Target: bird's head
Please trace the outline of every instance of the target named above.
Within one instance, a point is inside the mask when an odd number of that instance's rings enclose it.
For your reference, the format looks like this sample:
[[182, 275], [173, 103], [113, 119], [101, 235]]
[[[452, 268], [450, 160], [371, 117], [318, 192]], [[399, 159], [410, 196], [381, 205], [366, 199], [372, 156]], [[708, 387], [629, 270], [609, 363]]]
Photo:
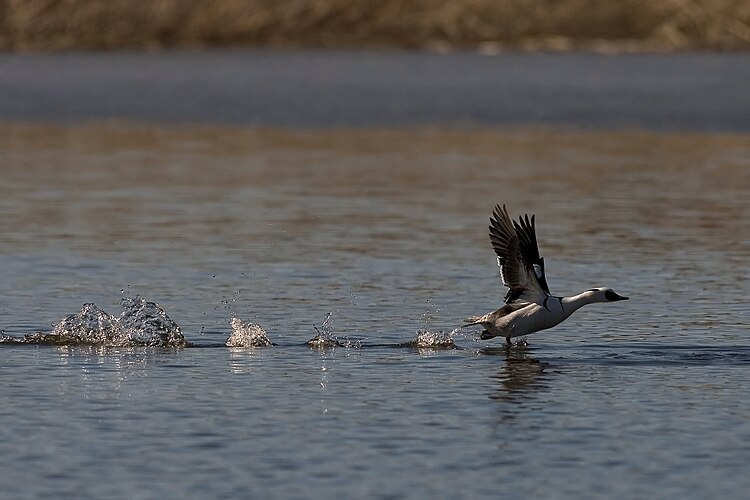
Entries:
[[592, 301], [597, 302], [611, 302], [624, 300], [628, 300], [629, 297], [619, 295], [615, 291], [610, 288], [606, 287], [595, 288], [589, 289], [585, 292], [591, 294]]

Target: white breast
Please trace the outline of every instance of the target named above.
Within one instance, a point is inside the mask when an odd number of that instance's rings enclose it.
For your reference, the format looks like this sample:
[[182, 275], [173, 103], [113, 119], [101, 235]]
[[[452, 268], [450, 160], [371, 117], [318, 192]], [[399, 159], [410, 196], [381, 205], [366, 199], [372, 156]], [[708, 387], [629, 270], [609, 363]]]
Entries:
[[550, 328], [562, 322], [568, 315], [561, 307], [560, 300], [555, 297], [550, 297], [545, 307], [541, 305], [535, 304], [525, 307], [509, 315], [508, 324], [506, 328], [511, 337], [523, 336], [538, 331]]

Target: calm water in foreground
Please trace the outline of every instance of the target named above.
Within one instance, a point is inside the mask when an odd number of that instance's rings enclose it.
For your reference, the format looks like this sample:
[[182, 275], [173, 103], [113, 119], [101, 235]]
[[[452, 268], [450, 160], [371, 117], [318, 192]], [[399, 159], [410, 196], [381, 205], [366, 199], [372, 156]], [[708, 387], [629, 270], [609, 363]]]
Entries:
[[[3, 466], [0, 489], [7, 498], [51, 498], [436, 497], [743, 497], [750, 486], [750, 371], [748, 259], [750, 255], [750, 142], [746, 136], [408, 130], [290, 132], [225, 128], [141, 128], [103, 124], [72, 128], [0, 126], [0, 328], [13, 337], [45, 330], [89, 301], [116, 316], [122, 298], [140, 295], [161, 305], [190, 341], [205, 347], [185, 349], [0, 346], [0, 454]], [[611, 286], [631, 301], [588, 306], [557, 328], [528, 337], [528, 345], [502, 349], [502, 340], [479, 342], [471, 330], [455, 333], [456, 350], [397, 347], [414, 338], [416, 329], [451, 332], [467, 316], [496, 309], [503, 294], [486, 233], [489, 212], [500, 201], [514, 214], [533, 211], [552, 293], [566, 295], [594, 286]], [[225, 348], [232, 317], [262, 324], [277, 345], [264, 348]], [[304, 344], [316, 334], [314, 324], [359, 347], [314, 350]]]

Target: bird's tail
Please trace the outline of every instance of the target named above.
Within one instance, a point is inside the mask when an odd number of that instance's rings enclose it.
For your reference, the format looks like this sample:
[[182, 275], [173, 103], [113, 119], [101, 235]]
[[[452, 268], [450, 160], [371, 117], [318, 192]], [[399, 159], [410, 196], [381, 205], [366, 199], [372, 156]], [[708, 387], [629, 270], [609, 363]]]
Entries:
[[471, 326], [482, 325], [487, 322], [486, 321], [486, 315], [484, 316], [474, 316], [470, 317], [465, 320], [466, 322], [465, 324], [461, 325], [462, 328]]
[[473, 326], [480, 325], [485, 329], [481, 334], [481, 339], [485, 340], [493, 338], [496, 336], [489, 332], [488, 329], [491, 323], [488, 319], [488, 315], [481, 316], [475, 316], [467, 318], [465, 323], [461, 328]]
[[471, 317], [470, 317], [465, 320], [465, 324], [461, 325], [461, 328], [473, 326], [478, 325], [480, 325], [482, 317], [480, 316], [473, 316]]

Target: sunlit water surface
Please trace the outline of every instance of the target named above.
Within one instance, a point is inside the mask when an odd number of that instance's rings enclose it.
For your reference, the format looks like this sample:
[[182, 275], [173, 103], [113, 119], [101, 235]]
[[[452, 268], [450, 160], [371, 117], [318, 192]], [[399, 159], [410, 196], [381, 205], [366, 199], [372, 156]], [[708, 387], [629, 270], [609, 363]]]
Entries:
[[[0, 127], [0, 328], [11, 337], [51, 331], [89, 302], [115, 319], [141, 300], [156, 302], [193, 347], [152, 347], [0, 344], [0, 451], [3, 461], [0, 489], [6, 497], [61, 498], [434, 497], [742, 497], [750, 486], [750, 371], [748, 259], [750, 255], [750, 142], [746, 136], [616, 134], [489, 131], [445, 132], [428, 130], [289, 132], [267, 130], [141, 128], [104, 124], [67, 129], [8, 125]], [[536, 212], [538, 234], [552, 292], [565, 296], [595, 286], [611, 286], [631, 301], [588, 306], [557, 328], [527, 337], [527, 344], [503, 349], [502, 341], [480, 342], [473, 331], [453, 331], [465, 317], [497, 308], [503, 293], [486, 233], [489, 211], [500, 201], [514, 214]], [[228, 338], [262, 333], [275, 345], [263, 347], [225, 347]]]

